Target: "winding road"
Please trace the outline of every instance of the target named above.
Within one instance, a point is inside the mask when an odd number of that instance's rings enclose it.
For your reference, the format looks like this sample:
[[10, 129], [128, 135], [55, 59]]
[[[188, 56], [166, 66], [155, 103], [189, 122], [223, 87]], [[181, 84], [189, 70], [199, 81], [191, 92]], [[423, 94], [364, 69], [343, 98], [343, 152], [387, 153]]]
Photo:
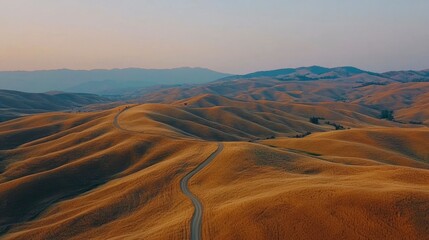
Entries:
[[223, 144], [218, 142], [218, 147], [216, 151], [211, 154], [207, 159], [186, 175], [181, 179], [180, 186], [182, 191], [192, 202], [194, 206], [195, 210], [193, 214], [191, 222], [190, 235], [190, 239], [193, 240], [201, 239], [202, 217], [203, 207], [200, 201], [190, 190], [188, 186], [189, 184], [189, 180], [200, 171], [210, 163], [223, 149]]
[[141, 134], [144, 132], [139, 132], [131, 130], [126, 129], [120, 126], [119, 121], [119, 116], [126, 111], [134, 107], [139, 106], [137, 105], [133, 105], [135, 106], [127, 107], [126, 107], [121, 110], [115, 115], [113, 123], [113, 126], [118, 129], [122, 131], [128, 132], [130, 133]]
[[[185, 195], [191, 200], [193, 204], [195, 209], [191, 220], [190, 231], [190, 240], [197, 240], [201, 239], [202, 227], [202, 220], [203, 206], [200, 200], [190, 191], [189, 186], [189, 180], [195, 175], [199, 172], [205, 167], [210, 164], [211, 161], [216, 158], [219, 153], [224, 149], [223, 143], [218, 143], [218, 147], [210, 156], [182, 178], [180, 182], [180, 187], [184, 195]], [[120, 126], [119, 121], [119, 116], [126, 111], [133, 107], [138, 106], [136, 105], [131, 107], [127, 107], [119, 111], [114, 117], [113, 126], [118, 129], [130, 133], [139, 134], [143, 134], [145, 133], [132, 130], [126, 129]]]

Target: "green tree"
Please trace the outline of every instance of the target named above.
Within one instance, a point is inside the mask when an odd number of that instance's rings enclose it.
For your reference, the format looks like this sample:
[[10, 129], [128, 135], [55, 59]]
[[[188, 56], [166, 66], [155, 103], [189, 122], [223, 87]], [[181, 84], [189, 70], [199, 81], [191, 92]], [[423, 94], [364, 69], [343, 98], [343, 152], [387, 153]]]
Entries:
[[390, 121], [393, 121], [394, 119], [394, 112], [391, 110], [383, 110], [382, 109], [380, 118], [382, 119], [386, 119]]
[[310, 117], [309, 121], [314, 124], [319, 124], [319, 118], [317, 117]]

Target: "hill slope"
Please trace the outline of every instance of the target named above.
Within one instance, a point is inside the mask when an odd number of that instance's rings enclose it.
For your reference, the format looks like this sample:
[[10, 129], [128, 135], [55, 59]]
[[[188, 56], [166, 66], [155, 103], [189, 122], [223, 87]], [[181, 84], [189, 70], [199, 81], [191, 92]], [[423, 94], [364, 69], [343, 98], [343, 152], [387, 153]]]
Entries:
[[[192, 220], [196, 210], [202, 215], [202, 235], [205, 239], [426, 239], [429, 234], [429, 173], [428, 82], [404, 81], [348, 67], [331, 69], [312, 67], [295, 70], [279, 70], [277, 75], [236, 79], [225, 79], [202, 85], [171, 88], [154, 88], [140, 98], [147, 103], [125, 105], [104, 110], [97, 105], [88, 105], [94, 112], [58, 112], [38, 114], [0, 123], [0, 239], [190, 239]], [[58, 100], [51, 99], [60, 93], [26, 96], [29, 101], [7, 101], [12, 97], [5, 98], [5, 105], [34, 109], [45, 107], [56, 108], [61, 100], [67, 106], [88, 95], [62, 97]], [[381, 119], [381, 110], [393, 111], [393, 119]], [[110, 107], [121, 103], [108, 103]], [[188, 186], [185, 194], [183, 183]]]
[[[425, 81], [420, 82], [411, 77], [407, 80], [393, 78], [394, 75], [400, 73], [377, 74], [349, 67], [333, 68], [309, 67], [311, 68], [285, 69], [264, 72], [259, 72], [241, 76], [234, 76], [210, 83], [194, 86], [188, 86], [160, 89], [142, 94], [136, 101], [141, 102], [164, 103], [170, 103], [200, 95], [207, 94], [218, 95], [239, 100], [252, 101], [258, 101], [262, 100], [289, 103], [305, 103], [320, 104], [324, 102], [347, 103], [352, 103], [379, 111], [386, 110], [395, 111], [395, 118], [399, 121], [406, 123], [412, 122], [416, 123], [429, 124], [428, 120], [427, 95], [429, 91], [429, 82]], [[307, 77], [295, 77], [300, 74]]]
[[[173, 105], [151, 104], [131, 107], [123, 111], [124, 107], [95, 113], [48, 113], [19, 119], [0, 124], [0, 141], [5, 144], [0, 151], [0, 199], [6, 199], [0, 203], [0, 229], [5, 239], [104, 239], [108, 238], [129, 239], [183, 239], [189, 237], [189, 222], [193, 212], [192, 204], [180, 191], [180, 179], [209, 156], [218, 144], [200, 139], [211, 134], [201, 134], [199, 139], [185, 132], [194, 128], [193, 134], [211, 129], [224, 130], [228, 127], [228, 110], [223, 110], [221, 104], [236, 106], [232, 112], [237, 125], [245, 125], [247, 121], [254, 122], [258, 114], [245, 115], [237, 109], [244, 111], [272, 112], [280, 118], [284, 113], [274, 111], [269, 104], [249, 103], [208, 95], [187, 100], [188, 106], [179, 101]], [[429, 206], [429, 153], [426, 147], [429, 130], [425, 128], [374, 127], [319, 133], [303, 138], [281, 138], [254, 142], [227, 142], [219, 156], [191, 180], [190, 188], [200, 199], [204, 206], [203, 237], [207, 239], [271, 239], [275, 238], [312, 239], [359, 239], [363, 238], [424, 239], [428, 234], [429, 219], [425, 212]], [[219, 127], [213, 126], [215, 119], [219, 116], [225, 116]], [[272, 129], [272, 122], [259, 122], [260, 127]], [[257, 128], [247, 127], [241, 131], [251, 135]], [[240, 137], [240, 132], [227, 130], [230, 135]], [[177, 127], [178, 122], [190, 127]], [[115, 118], [121, 128], [115, 128]], [[283, 115], [287, 121], [293, 116]], [[306, 110], [297, 108], [297, 114]], [[333, 111], [332, 116], [342, 118]]]
[[0, 122], [3, 121], [19, 117], [25, 115], [45, 112], [58, 111], [76, 108], [92, 104], [106, 103], [110, 100], [93, 94], [69, 93], [63, 93], [59, 92], [55, 93], [43, 93], [37, 94], [6, 90], [0, 90]]
[[[191, 135], [205, 140], [228, 141], [264, 139], [273, 137], [301, 135], [310, 132], [321, 132], [335, 130], [335, 124], [344, 128], [369, 127], [381, 126], [392, 127], [416, 127], [415, 125], [403, 124], [379, 119], [379, 111], [352, 103], [286, 103], [266, 101], [243, 101], [210, 94], [206, 94], [178, 101], [171, 104], [145, 104], [131, 109], [122, 115], [123, 124], [131, 129], [143, 131], [147, 128], [167, 129], [174, 131], [179, 131], [186, 135]], [[314, 124], [309, 121], [311, 117], [320, 117], [319, 124]]]

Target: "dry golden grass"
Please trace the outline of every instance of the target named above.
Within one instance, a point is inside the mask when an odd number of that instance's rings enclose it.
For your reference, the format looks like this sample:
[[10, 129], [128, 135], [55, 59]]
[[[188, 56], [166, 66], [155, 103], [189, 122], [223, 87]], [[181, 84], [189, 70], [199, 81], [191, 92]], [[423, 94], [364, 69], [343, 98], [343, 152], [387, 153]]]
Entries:
[[[423, 239], [429, 235], [429, 150], [427, 146], [429, 131], [427, 127], [399, 128], [408, 126], [377, 119], [375, 111], [352, 103], [323, 103], [317, 104], [279, 103], [267, 101], [246, 102], [206, 95], [172, 104], [146, 104], [130, 108], [119, 116], [119, 123], [126, 131], [115, 128], [113, 122], [116, 115], [123, 107], [100, 112], [75, 114], [53, 113], [28, 117], [0, 124], [0, 231], [5, 239], [182, 239], [189, 236], [189, 224], [193, 210], [191, 202], [181, 192], [179, 183], [182, 177], [209, 156], [216, 148], [217, 144], [206, 139], [242, 140], [273, 135], [281, 136], [309, 130], [320, 132], [300, 139], [286, 137], [249, 143], [244, 141], [226, 142], [224, 150], [213, 162], [192, 178], [190, 188], [204, 205], [203, 232], [205, 239]], [[328, 120], [358, 128], [344, 131], [333, 131], [330, 125], [313, 125], [308, 122], [308, 115], [318, 114]]]
[[158, 238], [181, 239], [188, 235], [188, 223], [192, 214], [192, 205], [178, 188], [180, 179], [201, 161], [205, 160], [216, 147], [214, 143], [189, 141], [185, 139], [179, 141], [157, 136], [127, 133], [114, 128], [112, 122], [117, 110], [98, 114], [54, 114], [22, 119], [8, 123], [2, 128], [15, 128], [25, 123], [28, 132], [44, 124], [43, 117], [48, 123], [56, 119], [62, 123], [60, 129], [49, 136], [42, 134], [36, 140], [25, 143], [16, 148], [2, 151], [1, 155], [4, 159], [0, 185], [0, 199], [6, 199], [0, 205], [2, 231], [9, 230], [6, 239], [45, 239], [94, 238], [105, 239], [109, 237], [154, 239]]
[[[208, 140], [227, 141], [263, 139], [274, 136], [293, 136], [307, 132], [317, 132], [332, 131], [334, 127], [325, 123], [327, 121], [342, 125], [347, 128], [387, 126], [392, 127], [417, 127], [417, 125], [403, 124], [379, 119], [380, 112], [370, 108], [351, 103], [331, 102], [317, 103], [283, 103], [268, 101], [260, 101], [246, 102], [208, 94], [178, 101], [173, 104], [145, 104], [131, 109], [121, 116], [121, 121], [125, 128], [148, 133], [167, 135], [181, 135]], [[324, 118], [319, 125], [310, 123], [309, 118], [314, 116]]]
[[[380, 114], [380, 110], [387, 109], [394, 110], [396, 119], [405, 123], [414, 122], [420, 122], [429, 127], [429, 82], [396, 82], [389, 78], [365, 74], [359, 74], [353, 76], [327, 80], [305, 81], [280, 81], [274, 78], [252, 79], [243, 79], [223, 81], [219, 81], [195, 87], [162, 89], [142, 96], [142, 102], [168, 103], [183, 103], [187, 102], [194, 106], [204, 107], [217, 106], [237, 106], [237, 99], [252, 102], [258, 101], [260, 102], [302, 103], [317, 105], [315, 113], [323, 112], [327, 114], [334, 109], [325, 106], [326, 102], [333, 107], [337, 104], [344, 106], [343, 101], [348, 106], [344, 111], [351, 111], [358, 106], [361, 110], [365, 109], [364, 114], [377, 118]], [[352, 123], [359, 125], [362, 120], [366, 123], [368, 119], [364, 116], [355, 116], [351, 118], [360, 117]], [[220, 95], [236, 99], [232, 101], [225, 98], [221, 99], [214, 98], [213, 94]], [[371, 121], [371, 124], [380, 125], [375, 122]], [[362, 114], [360, 110], [356, 115]], [[205, 97], [194, 97], [204, 95]], [[319, 108], [322, 104], [325, 107]]]
[[[429, 209], [429, 170], [386, 164], [370, 158], [354, 158], [344, 157], [348, 151], [318, 156], [305, 152], [275, 148], [249, 143], [225, 143], [225, 150], [213, 163], [194, 179], [194, 183], [197, 195], [202, 197], [206, 209], [204, 217], [204, 236], [208, 239], [426, 239], [429, 233], [427, 209]], [[278, 145], [290, 147], [285, 140], [279, 140]], [[278, 140], [270, 140], [268, 144], [276, 144]], [[356, 152], [366, 152], [361, 148], [357, 147]]]

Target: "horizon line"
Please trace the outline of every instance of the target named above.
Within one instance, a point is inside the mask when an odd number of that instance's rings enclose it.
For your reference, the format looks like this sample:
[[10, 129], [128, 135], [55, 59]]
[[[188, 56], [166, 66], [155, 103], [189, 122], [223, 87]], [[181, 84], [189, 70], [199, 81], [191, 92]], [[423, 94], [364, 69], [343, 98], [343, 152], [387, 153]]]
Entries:
[[188, 69], [200, 69], [212, 71], [225, 74], [236, 75], [244, 75], [252, 73], [271, 71], [281, 70], [286, 69], [295, 69], [316, 67], [320, 67], [330, 69], [350, 67], [356, 68], [363, 71], [375, 73], [379, 73], [380, 74], [395, 71], [428, 71], [429, 68], [419, 69], [421, 70], [409, 69], [391, 70], [379, 72], [377, 71], [369, 71], [362, 68], [356, 67], [352, 65], [345, 65], [333, 67], [327, 67], [319, 65], [307, 65], [309, 66], [291, 67], [276, 68], [261, 70], [256, 70], [242, 74], [230, 73], [225, 72], [216, 70], [206, 67], [192, 67], [188, 66], [165, 68], [156, 68], [134, 67], [127, 67], [119, 68], [121, 67], [109, 68], [97, 68], [83, 69], [61, 68], [46, 69], [24, 70], [0, 70], [0, 73], [23, 73], [38, 72], [61, 71], [88, 71], [86, 72], [95, 71], [103, 71], [126, 70], [134, 70], [132, 69], [141, 70], [167, 70]]

